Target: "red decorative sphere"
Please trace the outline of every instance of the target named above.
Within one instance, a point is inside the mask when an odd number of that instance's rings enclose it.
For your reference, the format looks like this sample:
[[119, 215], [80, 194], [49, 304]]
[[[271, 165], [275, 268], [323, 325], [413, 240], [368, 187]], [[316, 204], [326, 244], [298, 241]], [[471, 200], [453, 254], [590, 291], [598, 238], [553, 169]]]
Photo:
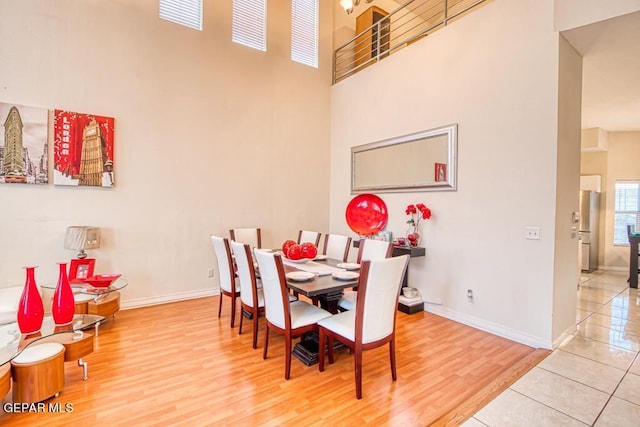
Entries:
[[364, 236], [376, 234], [383, 229], [387, 222], [388, 218], [388, 213], [386, 205], [380, 197], [372, 194], [360, 194], [352, 199], [348, 205], [345, 214], [347, 223], [352, 230], [359, 235]]
[[287, 240], [283, 243], [282, 247], [282, 251], [285, 257], [288, 257], [288, 251], [291, 246], [296, 244], [297, 243], [293, 240]]
[[302, 259], [302, 247], [296, 243], [295, 243], [289, 247], [286, 257], [291, 260], [298, 260]]
[[312, 259], [316, 257], [318, 252], [317, 248], [314, 244], [310, 242], [306, 242], [301, 245], [301, 253], [303, 258]]

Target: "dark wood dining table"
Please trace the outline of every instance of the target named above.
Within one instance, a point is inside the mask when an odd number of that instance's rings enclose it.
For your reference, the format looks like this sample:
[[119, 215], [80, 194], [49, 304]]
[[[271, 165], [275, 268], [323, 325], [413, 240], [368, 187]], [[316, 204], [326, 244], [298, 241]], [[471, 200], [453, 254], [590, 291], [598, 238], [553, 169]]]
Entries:
[[[343, 294], [343, 290], [346, 289], [357, 287], [358, 279], [348, 280], [342, 280], [334, 278], [331, 274], [325, 275], [317, 275], [313, 278], [307, 281], [296, 281], [288, 279], [287, 284], [290, 289], [313, 300], [318, 299], [322, 308], [334, 314], [338, 312], [338, 303]], [[311, 261], [319, 266], [324, 265], [336, 268], [343, 261], [329, 258], [328, 259]], [[298, 270], [304, 271], [304, 264], [293, 264], [284, 262], [285, 273]]]

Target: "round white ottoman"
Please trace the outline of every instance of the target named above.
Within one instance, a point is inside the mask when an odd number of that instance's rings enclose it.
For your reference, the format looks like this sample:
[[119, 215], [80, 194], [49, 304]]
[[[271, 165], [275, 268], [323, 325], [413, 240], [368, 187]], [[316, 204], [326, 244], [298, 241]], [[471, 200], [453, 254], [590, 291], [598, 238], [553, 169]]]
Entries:
[[14, 403], [30, 403], [39, 402], [58, 394], [64, 386], [64, 361], [65, 347], [59, 343], [46, 343], [42, 344], [33, 344], [25, 349], [11, 361], [11, 366], [13, 382], [13, 390], [12, 394]]

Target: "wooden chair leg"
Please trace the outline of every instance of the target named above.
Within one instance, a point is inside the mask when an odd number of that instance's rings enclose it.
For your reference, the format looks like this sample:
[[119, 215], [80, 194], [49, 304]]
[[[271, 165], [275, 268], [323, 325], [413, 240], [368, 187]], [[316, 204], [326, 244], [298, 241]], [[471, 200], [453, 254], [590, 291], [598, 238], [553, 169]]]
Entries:
[[325, 351], [326, 336], [322, 327], [320, 327], [319, 330], [319, 346], [318, 353], [319, 351], [318, 360], [319, 371], [322, 372], [324, 371]]
[[235, 311], [236, 305], [236, 298], [235, 294], [232, 294], [231, 299], [231, 328], [233, 328], [235, 323], [235, 315], [236, 309]]
[[285, 364], [286, 362], [285, 371], [285, 378], [287, 381], [290, 377], [291, 364], [292, 340], [290, 336], [285, 336]]
[[222, 290], [220, 290], [219, 299], [219, 303], [218, 318], [222, 317], [221, 316], [222, 301], [224, 294], [223, 295]]
[[265, 342], [263, 355], [263, 359], [267, 359], [267, 355], [269, 336], [269, 328], [267, 323], [265, 321]]
[[244, 318], [242, 305], [241, 303], [240, 309], [240, 313], [239, 330], [239, 335], [242, 333], [243, 319]]
[[397, 380], [396, 366], [395, 351], [395, 340], [396, 339], [392, 338], [389, 344], [390, 356], [390, 360], [392, 377], [393, 381]]
[[329, 336], [328, 339], [328, 348], [329, 364], [333, 364], [334, 360], [334, 341], [333, 337]]
[[354, 357], [355, 373], [356, 391], [356, 395], [357, 399], [362, 399], [362, 351], [357, 349], [356, 348]]
[[259, 311], [260, 310], [254, 310], [253, 317], [253, 349], [256, 349], [257, 347], [258, 324]]

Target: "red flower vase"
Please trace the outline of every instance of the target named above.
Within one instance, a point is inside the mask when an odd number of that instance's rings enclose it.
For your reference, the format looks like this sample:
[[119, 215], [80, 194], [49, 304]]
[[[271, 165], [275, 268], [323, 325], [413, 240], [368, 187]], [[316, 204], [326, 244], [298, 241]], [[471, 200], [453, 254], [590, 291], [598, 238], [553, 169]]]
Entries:
[[59, 263], [59, 276], [56, 288], [53, 296], [52, 307], [52, 316], [56, 325], [65, 325], [72, 322], [75, 312], [75, 301], [71, 287], [68, 279], [66, 263]]
[[19, 328], [22, 334], [30, 334], [39, 331], [42, 325], [44, 316], [44, 309], [41, 297], [35, 281], [35, 267], [25, 267], [26, 271], [26, 280], [24, 289], [19, 302], [17, 318]]

